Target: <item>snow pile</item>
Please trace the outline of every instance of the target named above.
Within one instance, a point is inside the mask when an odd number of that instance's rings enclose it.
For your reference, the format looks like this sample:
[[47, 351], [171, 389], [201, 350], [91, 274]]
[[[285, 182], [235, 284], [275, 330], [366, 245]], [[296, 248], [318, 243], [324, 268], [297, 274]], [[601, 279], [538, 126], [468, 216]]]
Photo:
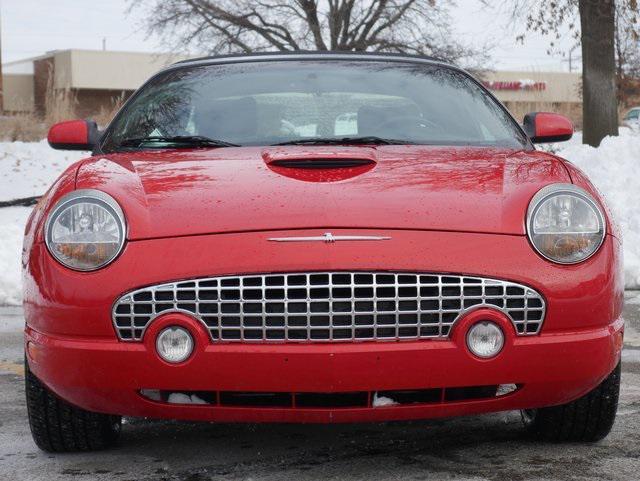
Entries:
[[22, 207], [13, 207], [9, 208], [0, 208], [0, 305], [19, 305], [21, 301], [21, 271], [20, 262], [24, 227], [31, 209]]
[[159, 402], [167, 402], [171, 404], [195, 404], [204, 405], [209, 403], [195, 394], [189, 394], [181, 392], [175, 392], [169, 393], [168, 397], [164, 398], [160, 390], [150, 389], [143, 389], [139, 392], [146, 398]]
[[[50, 148], [46, 141], [32, 143], [14, 142], [0, 142], [0, 201], [4, 201], [42, 195], [66, 167], [77, 160], [88, 155], [84, 152], [72, 152], [56, 151]], [[28, 207], [8, 207], [0, 209], [0, 305], [19, 305], [21, 301], [21, 269], [20, 262], [24, 227], [32, 208]]]
[[168, 398], [168, 402], [172, 404], [208, 404], [207, 402], [200, 398], [195, 394], [190, 395], [182, 393], [171, 393]]
[[502, 384], [498, 386], [496, 393], [496, 397], [504, 396], [513, 392], [517, 390], [518, 388], [516, 384]]
[[625, 282], [627, 289], [640, 288], [640, 204], [638, 200], [640, 195], [640, 131], [621, 127], [619, 137], [606, 137], [597, 149], [581, 144], [581, 134], [576, 135], [570, 142], [556, 145], [553, 150], [560, 156], [570, 161], [584, 171], [602, 194], [621, 229], [624, 246]]
[[380, 396], [377, 391], [376, 393], [375, 391], [374, 396], [372, 402], [372, 406], [375, 407], [385, 407], [397, 405], [398, 403], [392, 399], [384, 396]]
[[640, 305], [640, 294], [636, 291], [627, 291], [628, 294], [632, 294], [628, 296], [626, 294], [625, 297], [625, 304], [638, 305]]
[[4, 201], [19, 198], [23, 198], [42, 195], [69, 164], [89, 155], [85, 152], [54, 151], [45, 140], [38, 142], [0, 142], [0, 195], [0, 201]]

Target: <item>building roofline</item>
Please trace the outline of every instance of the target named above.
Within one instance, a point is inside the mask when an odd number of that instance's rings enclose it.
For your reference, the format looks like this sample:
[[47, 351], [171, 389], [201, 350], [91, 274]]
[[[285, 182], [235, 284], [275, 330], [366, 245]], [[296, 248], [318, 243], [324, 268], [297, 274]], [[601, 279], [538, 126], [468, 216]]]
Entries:
[[140, 55], [161, 57], [166, 56], [182, 57], [189, 55], [176, 52], [149, 52], [139, 51], [117, 50], [86, 49], [78, 48], [69, 48], [67, 49], [55, 49], [47, 51], [40, 55], [18, 59], [2, 63], [3, 66], [8, 66], [35, 61], [56, 56], [54, 55], [75, 52], [84, 52], [96, 54], [123, 54]]
[[72, 48], [67, 49], [57, 49], [49, 51], [44, 56], [53, 55], [58, 53], [71, 52], [84, 52], [100, 54], [110, 54], [108, 53], [125, 54], [143, 55], [154, 56], [187, 56], [188, 54], [176, 52], [159, 52], [124, 50], [110, 50], [94, 49]]
[[46, 58], [50, 55], [48, 54], [44, 54], [36, 56], [30, 57], [29, 57], [17, 60], [8, 61], [2, 63], [2, 67], [6, 67], [23, 64], [26, 63], [31, 62], [45, 58]]

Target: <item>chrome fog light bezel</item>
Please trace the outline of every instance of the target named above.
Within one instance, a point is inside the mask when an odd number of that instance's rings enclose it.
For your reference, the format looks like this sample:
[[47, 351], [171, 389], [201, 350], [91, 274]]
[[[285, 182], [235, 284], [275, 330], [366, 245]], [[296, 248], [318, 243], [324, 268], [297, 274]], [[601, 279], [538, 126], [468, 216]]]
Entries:
[[[504, 348], [505, 342], [505, 335], [503, 329], [496, 323], [488, 320], [484, 320], [475, 323], [468, 329], [465, 338], [467, 348], [471, 354], [481, 359], [490, 359], [494, 358], [500, 354]], [[475, 329], [482, 327], [488, 327], [494, 328], [496, 333], [499, 333], [499, 343], [496, 350], [490, 353], [484, 353], [478, 350], [476, 346], [472, 345], [471, 337]]]
[[[188, 360], [193, 354], [195, 346], [195, 341], [188, 329], [178, 325], [172, 325], [164, 328], [157, 334], [155, 344], [156, 352], [161, 359], [166, 362], [172, 364], [179, 364]], [[163, 337], [172, 333], [179, 332], [186, 335], [186, 344], [188, 348], [180, 357], [170, 358], [162, 348]]]

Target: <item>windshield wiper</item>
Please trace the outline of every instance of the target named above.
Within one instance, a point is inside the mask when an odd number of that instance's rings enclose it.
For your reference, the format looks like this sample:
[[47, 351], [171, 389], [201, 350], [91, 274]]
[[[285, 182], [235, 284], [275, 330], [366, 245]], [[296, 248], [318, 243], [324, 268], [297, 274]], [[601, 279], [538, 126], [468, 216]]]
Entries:
[[397, 145], [410, 144], [410, 141], [392, 139], [388, 139], [375, 136], [362, 136], [360, 137], [347, 137], [337, 138], [333, 137], [327, 138], [320, 138], [322, 137], [298, 139], [272, 144], [276, 146], [287, 145], [357, 145], [370, 144]]
[[213, 139], [203, 136], [197, 136], [152, 136], [126, 139], [120, 142], [120, 147], [140, 147], [145, 144], [150, 143], [160, 143], [169, 144], [173, 146], [198, 147], [236, 147], [240, 145], [224, 141]]

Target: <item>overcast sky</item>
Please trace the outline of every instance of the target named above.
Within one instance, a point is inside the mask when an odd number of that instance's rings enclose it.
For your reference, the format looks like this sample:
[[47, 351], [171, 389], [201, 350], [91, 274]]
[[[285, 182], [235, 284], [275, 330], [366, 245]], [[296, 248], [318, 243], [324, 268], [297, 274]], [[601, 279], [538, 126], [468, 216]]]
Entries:
[[[102, 49], [102, 43], [105, 38], [107, 50], [156, 52], [166, 50], [157, 38], [146, 38], [139, 11], [126, 15], [128, 2], [124, 0], [0, 0], [1, 43], [3, 63], [39, 55], [49, 50], [74, 48], [91, 49]], [[511, 25], [506, 15], [497, 15], [495, 11], [484, 11], [478, 0], [458, 0], [456, 8], [451, 11], [454, 30], [469, 44], [493, 44], [491, 54], [494, 68], [504, 70], [520, 70], [531, 71], [560, 70], [568, 71], [567, 59], [559, 55], [549, 56], [546, 52], [549, 45], [549, 39], [528, 32], [523, 45], [516, 42], [516, 36], [524, 31], [523, 26]], [[574, 45], [568, 35], [559, 42], [560, 49], [566, 52]]]

